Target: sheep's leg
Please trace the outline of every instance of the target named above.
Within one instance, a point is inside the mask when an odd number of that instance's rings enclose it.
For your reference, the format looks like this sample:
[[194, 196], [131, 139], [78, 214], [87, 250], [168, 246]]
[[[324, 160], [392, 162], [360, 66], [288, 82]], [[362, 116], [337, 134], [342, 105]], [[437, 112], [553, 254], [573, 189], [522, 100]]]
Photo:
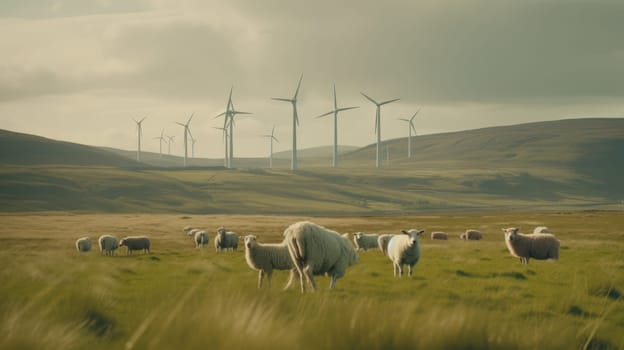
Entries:
[[337, 280], [337, 276], [333, 274], [332, 276], [331, 274], [331, 280], [329, 288], [332, 289], [336, 288], [335, 287], [336, 282]]
[[266, 274], [267, 283], [269, 290], [271, 287], [271, 281], [272, 273], [272, 269], [268, 270], [267, 269]]
[[403, 273], [403, 265], [401, 264], [397, 264], [399, 277], [402, 277]]
[[263, 274], [263, 270], [259, 270], [258, 277], [258, 288], [260, 289], [262, 286]]
[[393, 267], [394, 277], [397, 277], [398, 271], [397, 264], [395, 263], [393, 263]]
[[408, 267], [408, 276], [411, 277], [412, 277], [413, 273], [413, 265], [409, 264]]
[[307, 279], [310, 284], [313, 291], [316, 291], [316, 285], [314, 280], [313, 273], [310, 266], [306, 266], [303, 270], [304, 273]]
[[285, 290], [289, 289], [293, 282], [295, 274], [296, 269], [291, 269], [289, 274], [289, 278], [287, 282], [287, 283], [283, 289], [284, 290]]

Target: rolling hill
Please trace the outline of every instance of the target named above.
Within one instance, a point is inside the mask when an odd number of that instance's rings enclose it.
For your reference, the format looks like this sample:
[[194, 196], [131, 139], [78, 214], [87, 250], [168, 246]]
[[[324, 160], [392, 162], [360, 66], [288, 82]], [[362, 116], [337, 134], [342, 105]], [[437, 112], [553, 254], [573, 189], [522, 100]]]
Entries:
[[[218, 164], [196, 164], [190, 169], [162, 166], [136, 166], [136, 162], [111, 151], [7, 132], [1, 133], [0, 144], [15, 146], [29, 144], [18, 161], [4, 146], [0, 159], [0, 205], [4, 212], [51, 210], [104, 212], [148, 212], [358, 215], [366, 214], [480, 210], [589, 209], [604, 208], [619, 209], [624, 192], [621, 175], [624, 170], [624, 119], [577, 119], [525, 124], [414, 137], [412, 143], [413, 159], [406, 158], [407, 139], [385, 140], [383, 147], [390, 151], [382, 169], [374, 169], [374, 145], [342, 153], [340, 168], [329, 168], [329, 158], [302, 157], [300, 170], [294, 173], [288, 171], [289, 159], [276, 159], [277, 169], [265, 169], [266, 159], [235, 159], [236, 169], [224, 169], [218, 160], [208, 160]], [[158, 154], [145, 154], [146, 161]], [[180, 159], [163, 157], [174, 163]]]

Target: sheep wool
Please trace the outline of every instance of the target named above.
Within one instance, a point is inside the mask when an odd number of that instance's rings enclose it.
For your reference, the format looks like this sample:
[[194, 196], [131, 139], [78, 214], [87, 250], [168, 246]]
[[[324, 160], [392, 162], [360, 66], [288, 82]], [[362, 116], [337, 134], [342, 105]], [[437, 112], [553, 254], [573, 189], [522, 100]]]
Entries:
[[309, 282], [313, 291], [316, 291], [316, 284], [313, 276], [327, 274], [331, 277], [330, 289], [335, 288], [336, 280], [344, 276], [348, 267], [358, 262], [358, 255], [352, 244], [344, 237], [338, 233], [308, 221], [302, 221], [290, 225], [284, 232], [285, 241], [288, 247], [291, 259], [299, 275], [301, 287], [301, 291], [305, 293], [305, 287], [304, 278]]
[[251, 269], [258, 271], [258, 288], [261, 288], [264, 276], [266, 275], [267, 283], [270, 289], [272, 270], [290, 270], [290, 274], [289, 279], [284, 289], [288, 289], [291, 285], [294, 279], [295, 270], [293, 265], [288, 248], [285, 242], [277, 244], [262, 244], [257, 241], [257, 237], [253, 235], [248, 235], [244, 237], [245, 253], [245, 258], [248, 265]]
[[145, 236], [129, 236], [124, 238], [120, 240], [119, 246], [127, 246], [127, 255], [131, 255], [133, 251], [138, 250], [142, 250], [146, 253], [150, 253], [150, 246], [151, 244], [149, 238]]
[[380, 234], [378, 238], [378, 246], [380, 250], [384, 255], [387, 254], [387, 249], [388, 243], [390, 240], [394, 235], [392, 234]]
[[443, 232], [436, 231], [431, 233], [431, 239], [434, 240], [447, 240], [448, 238], [448, 237], [447, 233]]
[[218, 227], [217, 234], [214, 239], [215, 249], [217, 252], [231, 250], [236, 251], [238, 246], [238, 234], [234, 232], [230, 231], [226, 231], [226, 229], [222, 227]]
[[482, 239], [482, 234], [480, 231], [473, 229], [469, 229], [460, 235], [460, 237], [461, 239], [466, 240], [478, 240]]
[[388, 244], [387, 255], [393, 263], [394, 276], [397, 276], [401, 277], [403, 273], [403, 265], [408, 265], [408, 276], [412, 276], [413, 272], [413, 266], [420, 260], [420, 251], [419, 238], [424, 232], [424, 230], [418, 230], [412, 229], [408, 231], [402, 230], [402, 234], [393, 236]]
[[533, 230], [533, 234], [547, 233], [551, 233], [548, 228], [549, 227], [542, 226], [538, 226]]
[[529, 235], [520, 233], [518, 228], [507, 228], [502, 230], [505, 236], [505, 241], [508, 249], [512, 256], [519, 258], [522, 264], [528, 264], [531, 257], [537, 260], [545, 260], [547, 259], [558, 260], [559, 254], [560, 241], [553, 235], [544, 233], [530, 234]]
[[111, 235], [101, 235], [98, 240], [98, 244], [100, 249], [101, 255], [112, 256], [114, 255], [114, 251], [119, 247], [119, 242], [117, 238]]
[[369, 249], [378, 247], [378, 242], [379, 234], [370, 234], [358, 232], [353, 235], [353, 239], [357, 250], [363, 250], [365, 251]]
[[196, 248], [201, 248], [205, 247], [208, 243], [209, 241], [209, 237], [207, 232], [205, 231], [196, 231], [194, 235], [194, 239], [196, 246]]
[[78, 252], [86, 252], [90, 251], [92, 246], [91, 241], [89, 237], [83, 237], [76, 240], [75, 245]]

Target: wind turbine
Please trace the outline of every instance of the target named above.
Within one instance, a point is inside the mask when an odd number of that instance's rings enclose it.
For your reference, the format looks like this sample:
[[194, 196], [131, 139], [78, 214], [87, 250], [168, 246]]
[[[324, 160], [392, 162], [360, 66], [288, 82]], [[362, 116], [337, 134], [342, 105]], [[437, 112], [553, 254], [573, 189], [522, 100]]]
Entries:
[[417, 133], [413, 123], [414, 118], [416, 117], [420, 110], [419, 108], [416, 113], [409, 119], [403, 118], [397, 118], [400, 120], [408, 122], [408, 158], [411, 159], [411, 146], [412, 130], [414, 131], [414, 135], [418, 134]]
[[228, 168], [228, 132], [226, 127], [212, 127], [219, 130], [222, 130], [223, 134], [224, 147], [225, 151], [224, 160], [224, 167]]
[[334, 139], [333, 150], [332, 167], [337, 167], [337, 149], [338, 145], [337, 126], [338, 113], [344, 111], [352, 109], [359, 108], [360, 107], [348, 107], [338, 108], [336, 94], [336, 89], [334, 83], [334, 110], [318, 116], [315, 118], [319, 118], [334, 114]]
[[195, 158], [194, 154], [194, 150], [195, 144], [197, 140], [194, 138], [190, 132], [190, 128], [189, 130], [189, 135], [191, 139], [192, 152], [191, 153], [191, 158]]
[[171, 146], [174, 142], [174, 140], [175, 136], [167, 136], [168, 140], [169, 138], [168, 147], [168, 155], [171, 155]]
[[142, 129], [142, 122], [148, 117], [144, 117], [139, 121], [133, 118], [134, 121], [137, 125], [137, 136], [138, 140], [137, 155], [137, 162], [140, 162], [141, 147]]
[[272, 168], [272, 164], [273, 148], [273, 141], [279, 142], [277, 138], [274, 135], [275, 126], [273, 126], [272, 131], [270, 135], [263, 135], [263, 137], [266, 137], [270, 139], [270, 147], [269, 164], [269, 168]]
[[155, 139], [159, 139], [159, 150], [160, 158], [162, 158], [162, 142], [168, 143], [167, 142], [164, 135], [164, 128], [161, 132], [161, 135], [158, 137], [154, 137]]
[[300, 88], [300, 86], [302, 79], [303, 73], [300, 78], [294, 95], [292, 99], [282, 98], [272, 98], [272, 100], [280, 101], [285, 102], [290, 102], [293, 107], [293, 131], [292, 135], [293, 135], [292, 147], [291, 166], [291, 170], [293, 171], [297, 170], [297, 146], [296, 129], [299, 124], [299, 121], [297, 111], [297, 105], [296, 107], [298, 93]]
[[224, 128], [229, 128], [229, 132], [226, 138], [229, 144], [227, 148], [228, 155], [227, 158], [228, 160], [227, 165], [228, 169], [232, 167], [233, 159], [233, 135], [234, 117], [239, 114], [252, 114], [248, 112], [236, 111], [233, 104], [232, 99], [232, 92], [233, 88], [232, 86], [229, 96], [226, 111], [216, 116], [215, 118], [225, 116], [224, 123]]
[[192, 136], [189, 127], [189, 125], [194, 115], [194, 112], [189, 118], [186, 123], [187, 124], [183, 124], [178, 122], [175, 123], [177, 124], [184, 127], [184, 167], [188, 166], [187, 165], [188, 149], [187, 147], [188, 143], [187, 136], [190, 135], [192, 139]]
[[377, 168], [381, 167], [381, 154], [380, 150], [381, 142], [381, 106], [394, 102], [399, 100], [399, 98], [385, 101], [381, 102], [377, 102], [370, 97], [365, 94], [361, 92], [362, 95], [371, 102], [375, 104], [376, 106], [375, 130], [377, 134], [376, 155], [376, 166]]

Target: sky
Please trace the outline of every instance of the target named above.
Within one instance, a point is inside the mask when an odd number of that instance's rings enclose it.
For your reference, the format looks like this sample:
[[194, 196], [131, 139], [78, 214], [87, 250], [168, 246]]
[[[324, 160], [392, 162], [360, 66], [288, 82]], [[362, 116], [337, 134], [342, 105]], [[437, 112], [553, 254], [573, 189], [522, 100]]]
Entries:
[[292, 106], [270, 97], [292, 98], [300, 75], [304, 74], [299, 97], [298, 149], [333, 143], [332, 117], [314, 118], [333, 109], [333, 87], [335, 83], [339, 107], [360, 106], [339, 115], [339, 144], [361, 146], [375, 143], [375, 106], [361, 96], [360, 91], [378, 100], [401, 99], [382, 108], [382, 140], [407, 136], [407, 124], [397, 118], [409, 118], [420, 109], [414, 124], [419, 135], [564, 118], [624, 117], [624, 5], [622, 1], [533, 0], [391, 1], [363, 0], [353, 1], [203, 0], [5, 0], [0, 5], [0, 128], [90, 145], [136, 150], [137, 137], [134, 119], [147, 118], [143, 124], [143, 150], [158, 152], [160, 133], [176, 136], [171, 153], [183, 155], [183, 128], [174, 122], [184, 122], [194, 113], [190, 128], [196, 142], [195, 156], [217, 158], [223, 155], [222, 120], [213, 118], [225, 109], [231, 86], [236, 109], [254, 114], [236, 120], [234, 144], [235, 157], [267, 156], [270, 146], [265, 137], [275, 125], [276, 151], [290, 149], [292, 140]]

